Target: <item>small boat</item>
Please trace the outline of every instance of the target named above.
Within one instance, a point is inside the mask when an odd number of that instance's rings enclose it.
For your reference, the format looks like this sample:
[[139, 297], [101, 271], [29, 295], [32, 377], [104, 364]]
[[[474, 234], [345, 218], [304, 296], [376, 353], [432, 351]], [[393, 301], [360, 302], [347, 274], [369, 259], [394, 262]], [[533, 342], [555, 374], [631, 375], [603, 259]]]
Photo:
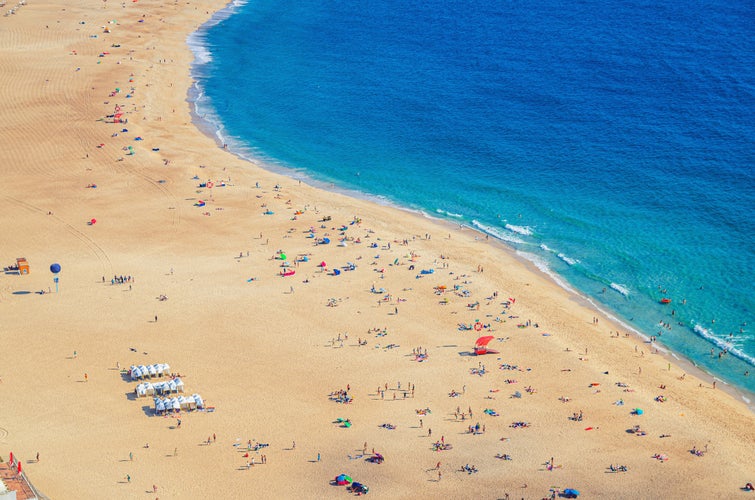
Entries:
[[671, 303], [671, 299], [667, 298], [662, 298], [660, 301], [661, 304], [667, 304]]

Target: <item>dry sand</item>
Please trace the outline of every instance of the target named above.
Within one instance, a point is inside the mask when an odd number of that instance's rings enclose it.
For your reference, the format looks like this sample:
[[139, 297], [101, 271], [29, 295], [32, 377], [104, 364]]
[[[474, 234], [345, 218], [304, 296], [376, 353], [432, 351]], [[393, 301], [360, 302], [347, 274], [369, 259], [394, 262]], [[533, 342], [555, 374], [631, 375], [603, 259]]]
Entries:
[[[710, 383], [668, 360], [507, 251], [475, 232], [309, 186], [234, 157], [194, 127], [187, 98], [191, 57], [185, 38], [224, 3], [209, 1], [33, 1], [0, 20], [0, 223], [0, 262], [4, 267], [23, 255], [31, 264], [31, 275], [0, 274], [0, 456], [7, 460], [10, 450], [23, 459], [28, 477], [50, 498], [272, 498], [348, 496], [346, 490], [329, 482], [341, 471], [368, 485], [374, 497], [542, 498], [554, 487], [579, 489], [584, 497], [633, 498], [732, 498], [748, 496], [740, 488], [755, 478], [755, 418], [745, 404]], [[115, 367], [165, 362], [182, 375], [188, 394], [200, 393], [215, 412], [191, 412], [178, 418], [153, 416], [151, 398], [134, 398], [134, 384]], [[291, 277], [281, 277], [277, 250], [310, 256]], [[498, 355], [468, 356], [479, 335], [489, 333]], [[348, 388], [353, 403], [331, 402], [329, 393]], [[241, 449], [249, 440], [270, 445], [245, 458]], [[48, 268], [54, 261], [62, 265], [58, 294]], [[305, 232], [312, 227], [332, 244], [318, 246]], [[107, 123], [118, 104], [129, 124]], [[366, 462], [373, 449], [387, 458], [383, 464]], [[111, 285], [113, 275], [133, 276], [132, 283]], [[357, 266], [334, 277], [330, 271], [350, 262]], [[459, 331], [458, 325], [478, 322], [483, 330]], [[415, 362], [412, 352], [421, 347], [429, 359]], [[466, 429], [478, 422], [485, 432], [471, 435]], [[333, 423], [338, 417], [352, 420], [350, 429]], [[477, 474], [458, 471], [465, 463], [477, 467]], [[610, 465], [626, 465], [628, 472], [610, 473]], [[432, 451], [441, 438], [453, 449]], [[639, 424], [647, 435], [626, 432]], [[529, 422], [529, 428], [510, 428], [517, 421]], [[689, 452], [694, 447], [708, 451], [701, 457]], [[216, 184], [210, 189], [197, 187], [209, 179]], [[516, 365], [519, 370], [500, 370], [502, 364]], [[568, 418], [582, 410], [582, 422]], [[471, 373], [484, 363], [485, 375]]]

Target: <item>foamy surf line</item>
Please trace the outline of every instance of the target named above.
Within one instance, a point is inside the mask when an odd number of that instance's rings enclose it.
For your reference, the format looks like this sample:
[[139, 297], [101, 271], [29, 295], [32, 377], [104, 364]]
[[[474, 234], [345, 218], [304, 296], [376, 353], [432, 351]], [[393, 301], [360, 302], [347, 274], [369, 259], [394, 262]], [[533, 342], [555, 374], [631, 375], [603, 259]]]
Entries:
[[507, 223], [504, 227], [510, 231], [526, 236], [531, 236], [533, 233], [531, 228], [526, 226], [520, 226], [514, 225]]
[[735, 347], [730, 343], [723, 340], [714, 335], [707, 329], [699, 325], [695, 325], [693, 331], [700, 337], [741, 360], [755, 367], [755, 358], [743, 352], [739, 349]]
[[483, 224], [476, 220], [472, 220], [473, 227], [500, 240], [507, 242], [521, 244], [525, 244], [524, 240], [505, 232], [501, 231], [494, 227], [487, 225]]
[[562, 252], [558, 252], [552, 249], [545, 244], [540, 244], [539, 247], [543, 250], [554, 255], [563, 262], [571, 266], [578, 264], [580, 261], [576, 259], [572, 258], [568, 256]]

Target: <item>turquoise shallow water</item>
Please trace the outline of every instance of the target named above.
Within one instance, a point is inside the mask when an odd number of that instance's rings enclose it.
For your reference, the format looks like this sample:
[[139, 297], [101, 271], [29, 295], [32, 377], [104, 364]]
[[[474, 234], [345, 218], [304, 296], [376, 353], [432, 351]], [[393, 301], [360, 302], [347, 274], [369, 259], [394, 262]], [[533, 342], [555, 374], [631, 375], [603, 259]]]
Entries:
[[[755, 254], [755, 126], [755, 52], [751, 5], [745, 2], [576, 2], [566, 5], [550, 0], [533, 5], [485, 1], [394, 1], [324, 4], [310, 0], [284, 4], [262, 0], [233, 4], [189, 40], [196, 52], [197, 111], [233, 150], [287, 171], [477, 228], [503, 240], [558, 280], [645, 335], [659, 335], [664, 345], [728, 382], [755, 393], [755, 359], [755, 330], [752, 325]], [[673, 300], [668, 306], [658, 303], [664, 296]]]

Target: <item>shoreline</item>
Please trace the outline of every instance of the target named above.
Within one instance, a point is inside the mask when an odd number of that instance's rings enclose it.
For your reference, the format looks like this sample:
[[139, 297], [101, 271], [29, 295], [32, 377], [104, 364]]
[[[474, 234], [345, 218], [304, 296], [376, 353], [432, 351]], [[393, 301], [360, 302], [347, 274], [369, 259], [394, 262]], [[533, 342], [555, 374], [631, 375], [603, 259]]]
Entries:
[[[26, 255], [33, 269], [30, 275], [0, 274], [0, 341], [14, 357], [0, 371], [0, 394], [6, 410], [0, 422], [0, 458], [13, 451], [34, 483], [51, 498], [128, 497], [148, 493], [164, 498], [213, 496], [242, 497], [263, 482], [268, 498], [341, 494], [330, 481], [343, 472], [370, 486], [373, 497], [414, 498], [420, 490], [467, 499], [504, 493], [538, 499], [554, 488], [577, 487], [587, 496], [741, 496], [755, 459], [752, 409], [680, 366], [646, 353], [632, 337], [612, 337], [622, 327], [580, 295], [569, 293], [503, 242], [485, 240], [476, 228], [457, 228], [449, 221], [302, 183], [224, 150], [193, 122], [191, 52], [185, 40], [221, 2], [202, 0], [190, 7], [140, 2], [111, 7], [26, 5], [0, 36], [10, 49], [0, 59], [8, 73], [0, 83], [0, 98], [11, 104], [0, 146], [7, 158], [0, 170], [14, 180], [0, 197], [0, 218], [11, 230], [0, 247], [5, 260]], [[159, 363], [180, 374], [189, 394], [199, 393], [214, 410], [155, 416], [151, 398], [138, 398], [126, 371], [130, 365]], [[495, 355], [470, 357], [475, 338], [485, 332], [494, 336]], [[122, 102], [129, 125], [108, 124], [96, 119]], [[60, 262], [60, 292], [54, 293], [48, 266]], [[342, 390], [354, 398], [348, 405], [332, 400]], [[104, 35], [101, 26], [117, 12], [118, 22]], [[629, 466], [629, 473], [605, 473], [615, 463]], [[112, 274], [134, 278], [111, 285]], [[64, 125], [44, 117], [71, 116]], [[372, 464], [373, 448], [387, 460]], [[460, 472], [462, 465], [473, 464], [480, 472]], [[569, 416], [584, 409], [584, 424]], [[648, 435], [627, 432], [639, 424]], [[282, 277], [283, 269], [296, 269], [296, 276]], [[332, 244], [313, 244], [327, 234]], [[705, 446], [705, 457], [689, 452]], [[437, 452], [436, 442], [454, 447]], [[114, 86], [128, 89], [108, 97]], [[112, 54], [97, 56], [113, 43]]]
[[[190, 42], [189, 47], [196, 58], [189, 68], [193, 84], [187, 96], [187, 101], [190, 105], [192, 120], [197, 129], [215, 142], [219, 148], [254, 166], [299, 182], [303, 182], [316, 189], [396, 209], [412, 215], [420, 216], [446, 227], [450, 231], [459, 226], [476, 233], [485, 239], [489, 237], [505, 251], [533, 272], [539, 273], [596, 313], [607, 317], [651, 347], [656, 346], [658, 351], [666, 358], [686, 368], [685, 372], [693, 372], [700, 378], [708, 377], [725, 383], [723, 389], [732, 396], [741, 400], [755, 414], [755, 393], [700, 366], [695, 360], [675, 351], [661, 342], [656, 345], [650, 342], [651, 335], [643, 332], [631, 325], [616, 312], [605, 306], [599, 304], [591, 297], [575, 288], [546, 264], [543, 270], [534, 259], [521, 255], [525, 252], [514, 247], [505, 239], [473, 225], [471, 221], [464, 220], [457, 222], [450, 218], [435, 215], [423, 209], [407, 207], [380, 195], [376, 195], [355, 189], [339, 187], [334, 183], [316, 179], [305, 172], [283, 165], [274, 164], [249, 152], [237, 151], [231, 144], [225, 149], [222, 134], [223, 126], [219, 116], [212, 109], [213, 119], [205, 118], [198, 113], [198, 103], [203, 95], [196, 72], [198, 67], [197, 60], [207, 49], [202, 45], [193, 45]], [[187, 40], [196, 34], [209, 29], [234, 14], [234, 10], [240, 7], [233, 1], [214, 13], [211, 18], [188, 36]]]

